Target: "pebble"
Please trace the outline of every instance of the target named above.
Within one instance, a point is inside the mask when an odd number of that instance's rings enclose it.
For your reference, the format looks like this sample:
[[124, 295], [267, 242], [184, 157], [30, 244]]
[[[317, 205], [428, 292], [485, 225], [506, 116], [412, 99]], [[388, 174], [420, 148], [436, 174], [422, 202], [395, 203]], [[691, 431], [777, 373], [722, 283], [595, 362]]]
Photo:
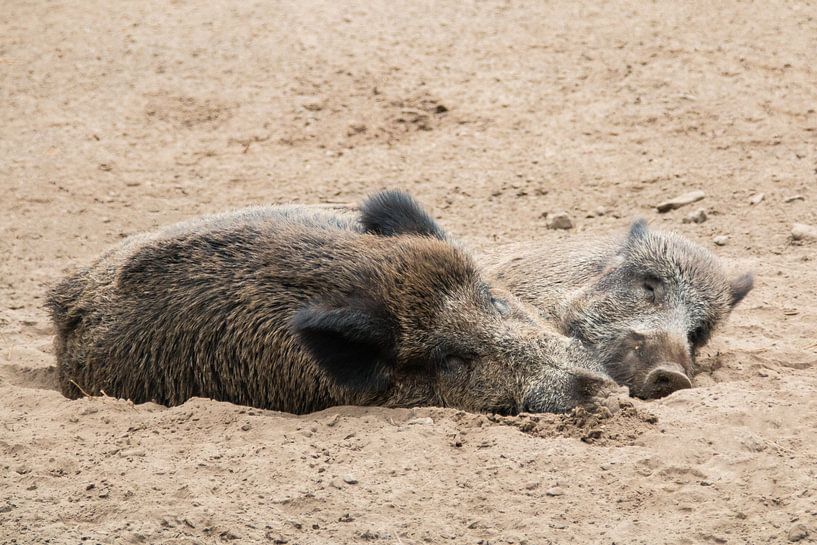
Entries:
[[251, 429], [251, 425], [248, 423], [246, 423], [241, 426], [241, 430], [244, 431], [248, 431]]
[[119, 455], [124, 458], [137, 457], [146, 457], [146, 451], [139, 449], [127, 449], [119, 452]]
[[324, 109], [325, 105], [321, 100], [316, 97], [310, 97], [305, 100], [302, 105], [304, 109], [311, 111], [320, 111]]
[[720, 246], [724, 246], [728, 243], [729, 239], [729, 237], [725, 235], [720, 235], [713, 238], [713, 243], [716, 245]]
[[352, 485], [358, 483], [358, 480], [353, 476], [354, 475], [348, 474], [343, 477], [343, 481], [348, 484]]
[[658, 212], [663, 213], [697, 202], [705, 197], [705, 192], [698, 190], [690, 192], [678, 196], [672, 199], [662, 202], [656, 206]]
[[351, 136], [362, 133], [367, 131], [367, 127], [364, 123], [360, 122], [351, 123], [348, 127], [347, 132], [347, 136]]
[[682, 221], [684, 223], [694, 223], [699, 224], [705, 222], [708, 218], [708, 217], [704, 208], [700, 208], [695, 211], [687, 215]]
[[764, 199], [765, 198], [765, 194], [763, 193], [759, 193], [751, 197], [749, 201], [751, 205], [757, 205], [761, 203]]
[[339, 419], [339, 415], [335, 413], [325, 424], [329, 427], [333, 427], [338, 423]]
[[784, 199], [785, 204], [786, 203], [790, 203], [799, 200], [805, 200], [805, 198], [801, 195], [798, 194]]
[[569, 215], [563, 211], [559, 213], [548, 215], [546, 227], [550, 229], [560, 229], [564, 230], [573, 228], [573, 223]]
[[411, 420], [407, 422], [407, 425], [433, 425], [433, 419], [430, 417], [419, 417]]
[[809, 536], [809, 532], [805, 525], [801, 523], [797, 523], [791, 528], [788, 533], [788, 542], [797, 542], [803, 540]]
[[792, 239], [796, 241], [809, 240], [817, 240], [817, 227], [809, 225], [803, 224], [795, 223], [792, 229], [791, 233]]
[[553, 487], [546, 490], [545, 494], [548, 496], [552, 497], [556, 497], [564, 495], [564, 491], [561, 488], [557, 486], [558, 487]]

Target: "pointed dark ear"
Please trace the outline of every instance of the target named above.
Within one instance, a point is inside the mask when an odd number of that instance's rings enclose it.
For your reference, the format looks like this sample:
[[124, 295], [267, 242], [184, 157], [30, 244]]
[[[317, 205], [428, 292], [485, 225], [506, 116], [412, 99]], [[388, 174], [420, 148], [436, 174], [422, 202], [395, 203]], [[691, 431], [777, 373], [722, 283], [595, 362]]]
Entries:
[[731, 302], [732, 307], [736, 306], [753, 288], [753, 273], [746, 273], [734, 279], [730, 282]]
[[371, 195], [361, 206], [361, 222], [366, 232], [386, 236], [394, 236], [404, 234], [409, 234], [432, 237], [445, 240], [447, 235], [436, 222], [421, 206], [415, 199], [405, 192], [393, 190], [388, 190]]
[[649, 231], [648, 227], [647, 222], [644, 218], [638, 218], [634, 219], [629, 228], [627, 239], [628, 242], [642, 239], [646, 237]]
[[293, 330], [320, 368], [339, 385], [361, 392], [380, 392], [386, 389], [390, 382], [395, 346], [391, 327], [384, 311], [376, 308], [373, 304], [354, 299], [347, 299], [337, 303], [330, 304], [320, 303], [307, 305], [298, 311], [291, 322]]

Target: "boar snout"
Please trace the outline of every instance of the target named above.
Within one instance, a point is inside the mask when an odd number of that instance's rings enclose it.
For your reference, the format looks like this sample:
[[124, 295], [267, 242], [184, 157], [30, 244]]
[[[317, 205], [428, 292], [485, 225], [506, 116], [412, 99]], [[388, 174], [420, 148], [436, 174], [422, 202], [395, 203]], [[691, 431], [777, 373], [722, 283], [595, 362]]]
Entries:
[[522, 412], [535, 413], [551, 412], [556, 413], [564, 413], [577, 406], [589, 406], [594, 404], [608, 393], [616, 389], [617, 385], [610, 377], [605, 374], [581, 368], [548, 368], [544, 377], [527, 392], [521, 405]]
[[656, 399], [664, 397], [678, 390], [683, 389], [691, 388], [692, 384], [690, 380], [684, 372], [683, 367], [674, 363], [663, 363], [650, 371], [646, 376], [645, 383], [642, 389], [642, 396], [646, 399]]
[[682, 336], [672, 334], [667, 331], [639, 331], [631, 330], [621, 339], [611, 359], [611, 373], [618, 382], [629, 387], [632, 395], [644, 399], [655, 399], [664, 397], [679, 389], [691, 388], [692, 384], [688, 374], [692, 366], [692, 362], [688, 346]]

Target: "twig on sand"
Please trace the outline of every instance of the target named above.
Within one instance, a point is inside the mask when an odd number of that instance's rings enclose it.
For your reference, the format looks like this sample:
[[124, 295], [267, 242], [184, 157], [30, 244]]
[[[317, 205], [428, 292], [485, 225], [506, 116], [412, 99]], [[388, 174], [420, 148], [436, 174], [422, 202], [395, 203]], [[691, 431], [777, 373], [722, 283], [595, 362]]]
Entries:
[[69, 379], [69, 382], [79, 389], [82, 394], [86, 397], [93, 397], [89, 394], [72, 379]]
[[400, 538], [399, 534], [392, 528], [392, 532], [396, 539], [398, 544], [401, 545], [403, 545], [403, 541]]

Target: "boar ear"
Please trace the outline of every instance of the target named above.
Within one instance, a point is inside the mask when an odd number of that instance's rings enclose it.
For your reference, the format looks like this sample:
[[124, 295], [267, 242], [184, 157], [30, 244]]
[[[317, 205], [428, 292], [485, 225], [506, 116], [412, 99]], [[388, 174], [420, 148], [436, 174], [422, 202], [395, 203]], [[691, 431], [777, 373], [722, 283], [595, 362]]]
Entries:
[[407, 234], [426, 236], [446, 240], [446, 235], [444, 231], [413, 197], [403, 191], [390, 190], [377, 193], [369, 197], [361, 206], [361, 222], [366, 232], [384, 236], [392, 236]]
[[645, 219], [639, 217], [634, 220], [630, 225], [627, 237], [627, 242], [633, 241], [640, 240], [646, 237], [649, 231], [647, 223]]
[[299, 310], [292, 319], [292, 328], [304, 346], [320, 367], [339, 385], [361, 392], [382, 392], [389, 384], [391, 363], [394, 357], [394, 342], [388, 320], [379, 312], [358, 300], [347, 300], [337, 304], [310, 304]]
[[732, 280], [730, 284], [731, 300], [731, 306], [734, 307], [753, 289], [753, 273], [746, 273]]

